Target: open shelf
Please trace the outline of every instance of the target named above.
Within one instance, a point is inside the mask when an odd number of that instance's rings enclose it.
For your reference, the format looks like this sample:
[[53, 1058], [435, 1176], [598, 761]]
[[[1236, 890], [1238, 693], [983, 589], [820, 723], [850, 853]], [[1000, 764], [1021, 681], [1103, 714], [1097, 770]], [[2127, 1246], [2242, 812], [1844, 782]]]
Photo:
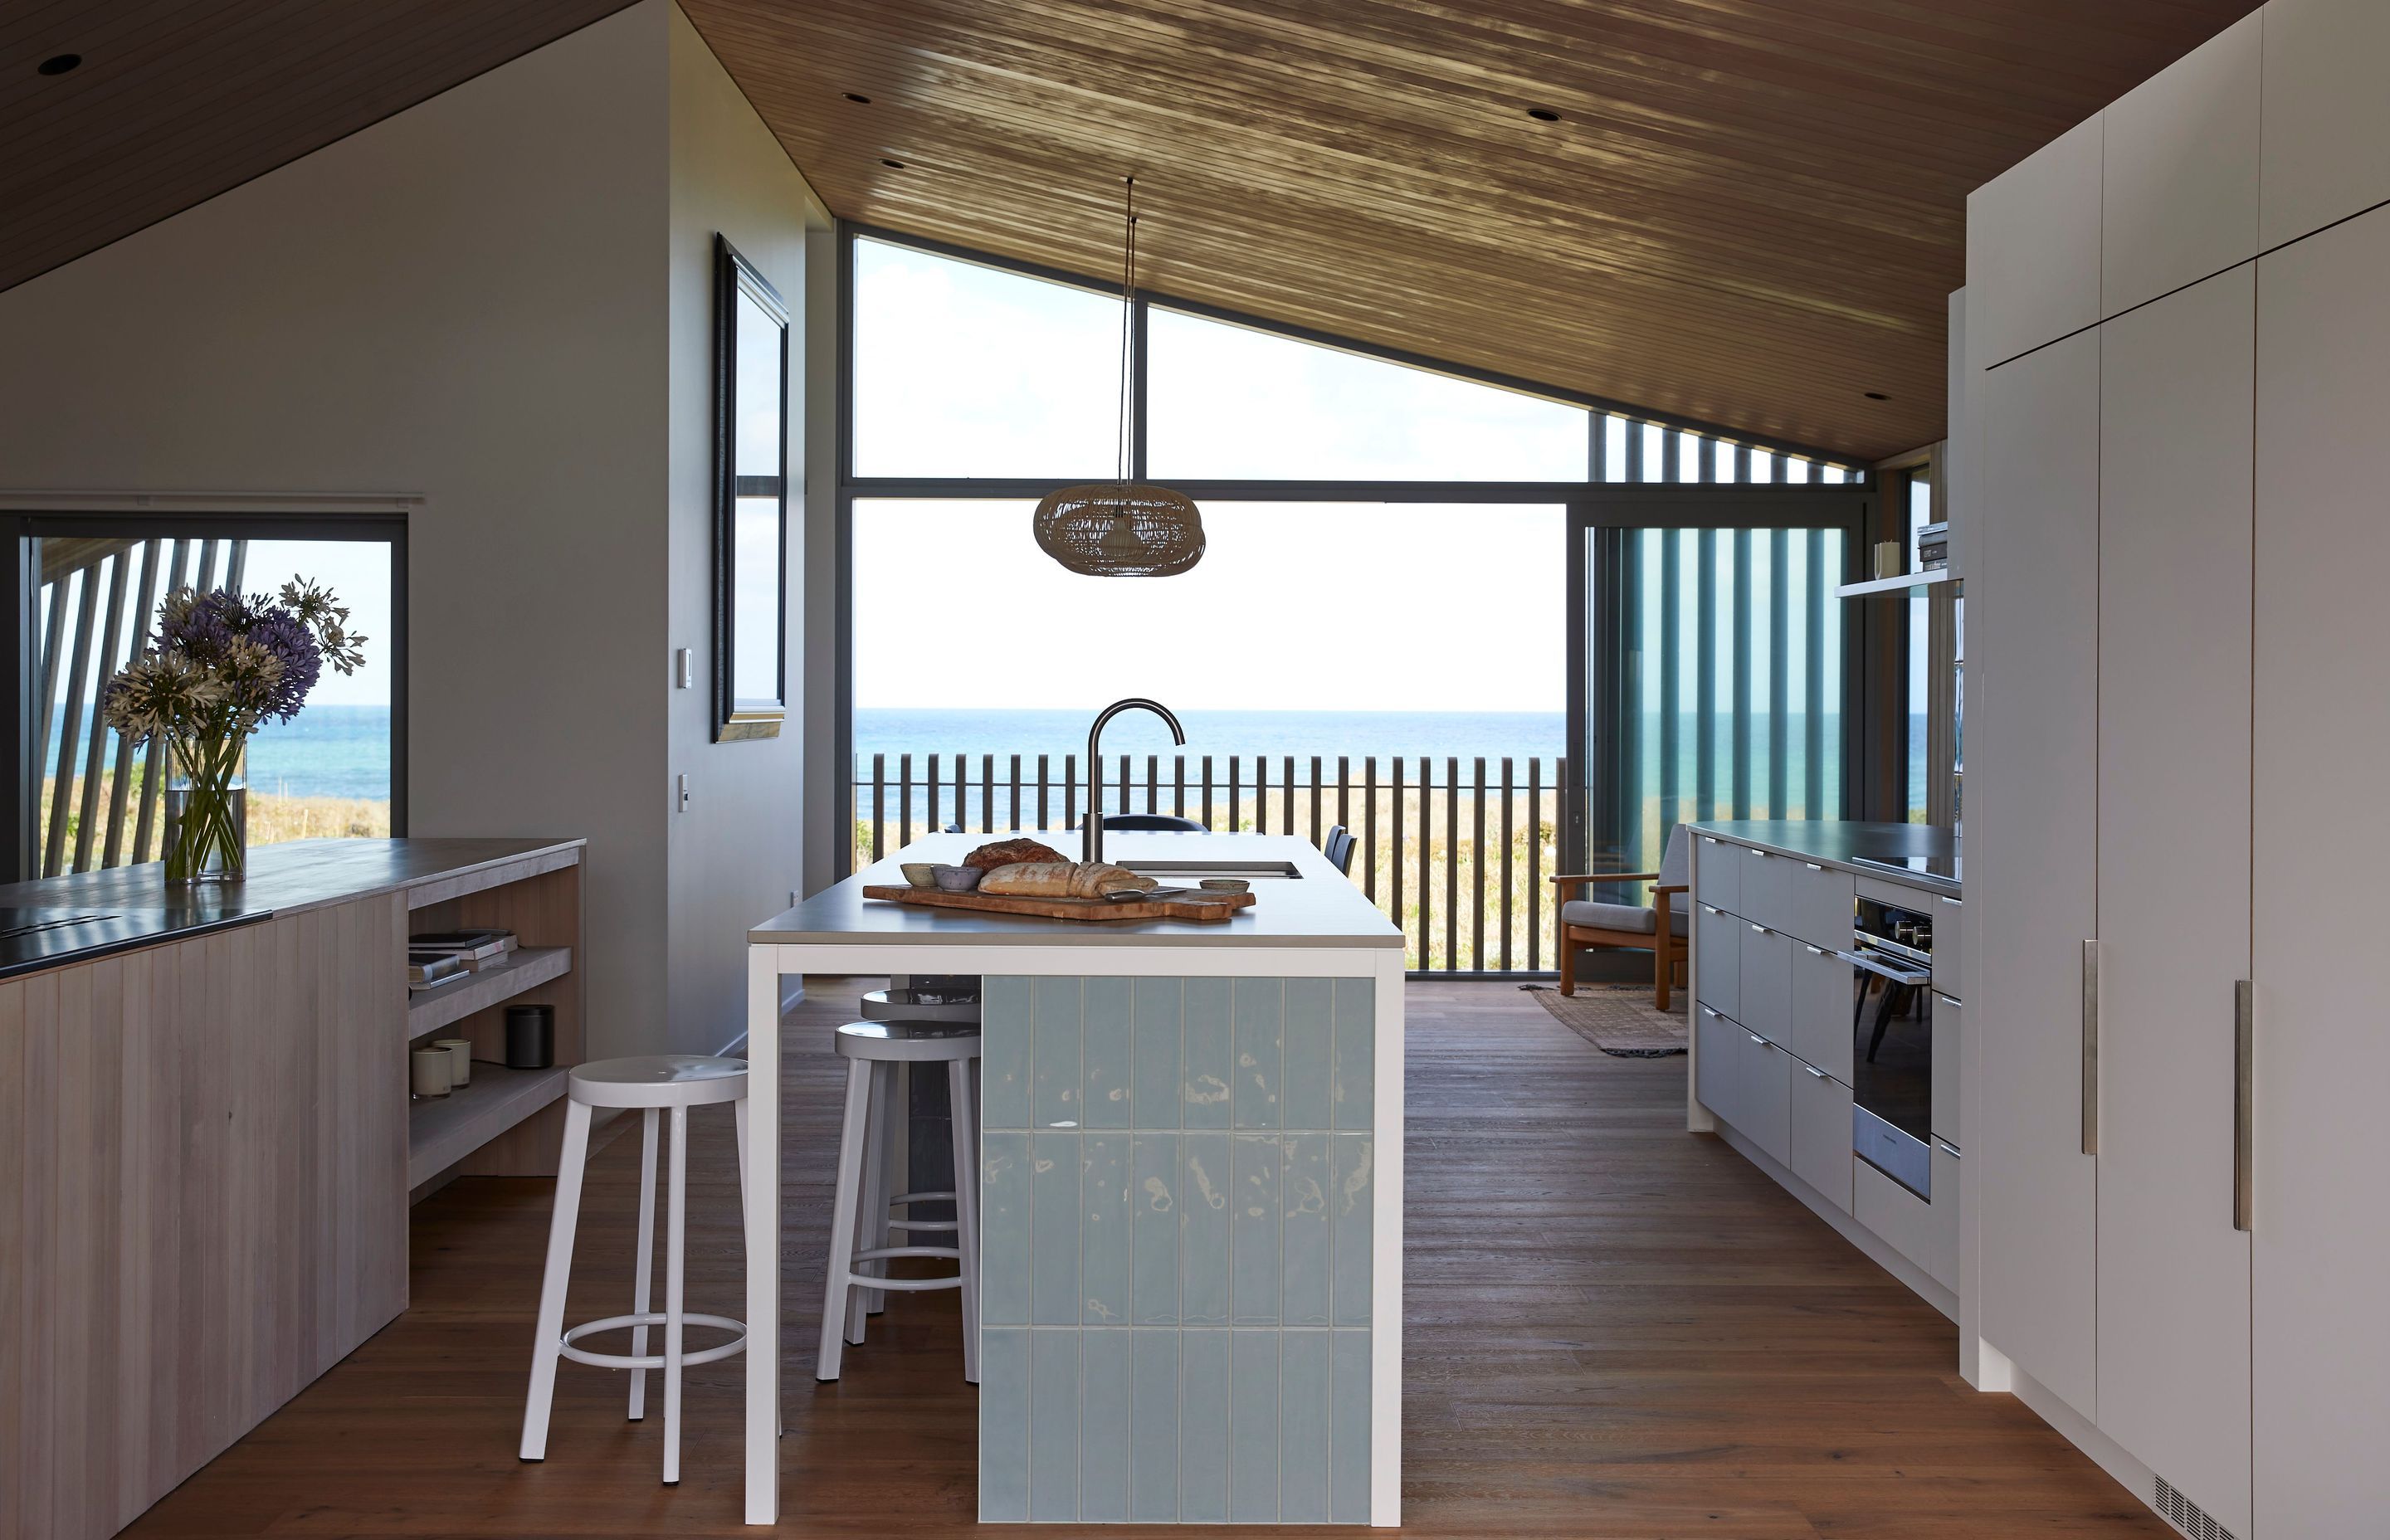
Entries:
[[1839, 596], [1845, 598], [1882, 594], [1892, 594], [1949, 581], [1953, 575], [1947, 568], [1938, 568], [1885, 578], [1842, 584], [1836, 589]]
[[470, 1083], [445, 1097], [417, 1100], [410, 1105], [408, 1177], [410, 1188], [423, 1183], [563, 1096], [570, 1068], [560, 1065], [542, 1070], [518, 1070], [496, 1064], [475, 1062]]
[[410, 1042], [565, 974], [572, 967], [572, 948], [560, 947], [518, 947], [500, 966], [487, 967], [459, 982], [441, 984], [430, 990], [411, 993], [407, 1012], [407, 1034]]

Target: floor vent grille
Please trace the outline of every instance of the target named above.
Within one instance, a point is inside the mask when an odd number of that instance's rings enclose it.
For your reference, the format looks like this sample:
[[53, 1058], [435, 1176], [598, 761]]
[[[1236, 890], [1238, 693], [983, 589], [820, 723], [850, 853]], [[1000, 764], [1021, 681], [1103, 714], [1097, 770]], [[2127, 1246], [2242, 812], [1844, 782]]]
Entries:
[[2237, 1540], [2232, 1532], [2218, 1524], [2199, 1507], [2161, 1477], [2155, 1480], [2154, 1508], [2192, 1540]]

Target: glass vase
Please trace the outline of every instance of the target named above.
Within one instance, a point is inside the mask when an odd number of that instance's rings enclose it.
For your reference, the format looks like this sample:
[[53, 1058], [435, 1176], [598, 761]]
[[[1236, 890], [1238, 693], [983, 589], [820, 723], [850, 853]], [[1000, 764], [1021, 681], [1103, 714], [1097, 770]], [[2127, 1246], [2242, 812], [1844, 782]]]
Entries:
[[163, 861], [165, 880], [173, 886], [241, 881], [246, 874], [246, 790], [239, 775], [230, 775], [215, 779], [176, 778], [164, 794]]

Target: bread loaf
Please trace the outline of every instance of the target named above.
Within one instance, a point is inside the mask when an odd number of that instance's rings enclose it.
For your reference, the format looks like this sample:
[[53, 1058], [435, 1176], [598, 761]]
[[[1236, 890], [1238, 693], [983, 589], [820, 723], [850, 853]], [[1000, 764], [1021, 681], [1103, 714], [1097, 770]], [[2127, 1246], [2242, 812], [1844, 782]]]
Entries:
[[990, 872], [1007, 866], [1024, 863], [1070, 864], [1062, 853], [1037, 841], [1024, 837], [983, 845], [964, 857], [961, 864]]
[[1086, 899], [1096, 899], [1121, 890], [1149, 891], [1158, 885], [1155, 880], [1113, 865], [1059, 862], [1015, 863], [989, 872], [979, 884], [979, 892], [1001, 895]]

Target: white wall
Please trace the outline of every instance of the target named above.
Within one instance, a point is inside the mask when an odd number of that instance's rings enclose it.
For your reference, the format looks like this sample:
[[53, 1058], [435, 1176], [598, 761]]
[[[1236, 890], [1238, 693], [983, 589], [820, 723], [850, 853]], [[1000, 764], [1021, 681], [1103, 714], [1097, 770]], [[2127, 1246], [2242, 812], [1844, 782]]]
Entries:
[[[690, 806], [670, 819], [667, 897], [672, 956], [669, 992], [672, 1046], [678, 1051], [716, 1052], [743, 1030], [745, 928], [784, 908], [802, 881], [803, 712], [796, 699], [779, 738], [712, 742], [713, 237], [721, 232], [777, 289], [792, 313], [788, 459], [791, 490], [787, 584], [791, 638], [802, 625], [805, 473], [803, 369], [808, 227], [829, 228], [829, 219], [777, 142], [682, 12], [669, 10], [671, 161], [669, 224], [670, 391], [668, 646], [694, 650], [694, 687], [670, 692], [666, 731], [670, 770], [690, 776]], [[784, 655], [791, 691], [801, 683], [792, 642]]]
[[[414, 835], [586, 835], [588, 1050], [593, 1056], [722, 1045], [737, 1029], [716, 997], [738, 989], [737, 929], [782, 906], [797, 879], [795, 744], [708, 746], [703, 690], [670, 690], [672, 646], [706, 647], [708, 308], [700, 248], [718, 223], [791, 292], [801, 286], [804, 186], [668, 0], [649, 0], [0, 297], [0, 489], [421, 494], [410, 520], [409, 828]], [[703, 809], [675, 827], [671, 777], [690, 771]]]

